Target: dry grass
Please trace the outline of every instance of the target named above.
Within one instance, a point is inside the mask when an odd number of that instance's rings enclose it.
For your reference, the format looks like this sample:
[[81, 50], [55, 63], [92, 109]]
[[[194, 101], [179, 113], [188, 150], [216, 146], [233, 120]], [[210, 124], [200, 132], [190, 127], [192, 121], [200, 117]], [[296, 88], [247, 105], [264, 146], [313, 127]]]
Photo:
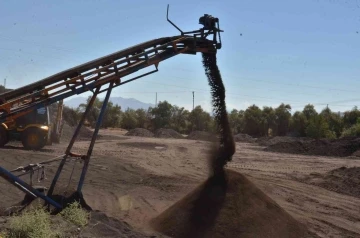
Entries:
[[[53, 238], [64, 237], [65, 234], [64, 227], [60, 227], [56, 222], [52, 222], [50, 213], [42, 208], [38, 208], [33, 210], [27, 211], [19, 215], [13, 216], [9, 219], [9, 225], [7, 231], [0, 233], [0, 238]], [[60, 212], [58, 216], [71, 223], [79, 227], [83, 227], [88, 224], [90, 213], [84, 210], [83, 210], [78, 202], [74, 202]]]
[[64, 219], [78, 226], [82, 227], [88, 224], [89, 218], [89, 212], [88, 212], [81, 208], [81, 207], [80, 203], [76, 202], [74, 202], [67, 207], [62, 210], [60, 214]]
[[9, 223], [9, 229], [5, 236], [5, 237], [12, 238], [24, 237], [25, 238], [50, 238], [59, 236], [58, 232], [54, 231], [51, 226], [51, 221], [49, 213], [42, 209], [35, 209], [37, 210], [28, 211], [18, 216], [14, 216], [10, 218]]

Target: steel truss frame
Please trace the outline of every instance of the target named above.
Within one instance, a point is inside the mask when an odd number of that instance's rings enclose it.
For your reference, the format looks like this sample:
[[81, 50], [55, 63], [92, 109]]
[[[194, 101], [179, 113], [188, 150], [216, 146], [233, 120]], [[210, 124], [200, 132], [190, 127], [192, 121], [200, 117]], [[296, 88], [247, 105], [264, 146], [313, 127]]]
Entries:
[[[69, 97], [91, 91], [93, 94], [81, 118], [70, 142], [69, 143], [64, 155], [57, 158], [9, 171], [0, 166], [0, 176], [26, 193], [34, 197], [38, 197], [58, 209], [62, 209], [63, 205], [51, 198], [55, 187], [67, 159], [72, 158], [78, 158], [84, 161], [83, 167], [77, 187], [77, 193], [81, 195], [93, 148], [104, 116], [105, 110], [113, 88], [130, 82], [158, 71], [158, 66], [161, 61], [168, 59], [179, 54], [195, 54], [198, 52], [206, 52], [216, 54], [217, 50], [221, 48], [221, 42], [219, 25], [218, 19], [206, 14], [200, 18], [199, 23], [205, 26], [198, 30], [188, 32], [184, 32], [168, 19], [168, 12], [167, 14], [167, 20], [182, 33], [181, 35], [156, 39], [149, 41], [103, 57], [64, 71], [39, 81], [6, 93], [0, 94], [0, 123], [11, 123], [17, 118], [34, 110], [54, 103]], [[88, 150], [86, 155], [78, 155], [70, 152], [89, 112], [98, 94], [106, 91], [106, 94], [90, 143]], [[56, 161], [60, 161], [60, 163], [46, 195], [18, 177], [12, 172], [28, 171]], [[154, 64], [156, 69], [124, 81], [121, 80], [124, 77]], [[208, 36], [214, 36], [211, 40], [207, 39]], [[220, 42], [216, 41], [218, 35]], [[109, 85], [103, 89], [100, 88]]]

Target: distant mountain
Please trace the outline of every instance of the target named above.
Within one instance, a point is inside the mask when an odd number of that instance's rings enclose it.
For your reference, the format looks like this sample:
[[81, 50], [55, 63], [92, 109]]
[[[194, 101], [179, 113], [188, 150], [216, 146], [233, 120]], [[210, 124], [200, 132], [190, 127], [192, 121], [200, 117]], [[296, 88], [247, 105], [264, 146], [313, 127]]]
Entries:
[[[133, 98], [112, 97], [110, 97], [110, 98], [109, 102], [110, 101], [114, 104], [119, 104], [117, 105], [121, 106], [122, 111], [124, 111], [128, 108], [135, 109], [139, 109], [141, 108], [146, 110], [150, 107], [154, 107], [154, 104], [149, 103], [145, 103]], [[76, 108], [82, 103], [86, 103], [87, 97], [76, 97], [68, 100], [64, 100], [64, 104], [69, 107]]]

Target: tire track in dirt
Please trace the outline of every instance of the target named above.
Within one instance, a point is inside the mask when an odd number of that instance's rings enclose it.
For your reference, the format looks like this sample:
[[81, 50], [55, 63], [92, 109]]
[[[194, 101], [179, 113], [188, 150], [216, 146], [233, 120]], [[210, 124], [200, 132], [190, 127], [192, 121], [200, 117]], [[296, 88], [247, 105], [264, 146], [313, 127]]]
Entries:
[[338, 166], [337, 165], [327, 166], [326, 168], [322, 167], [305, 167], [287, 166], [267, 165], [262, 165], [264, 164], [258, 165], [236, 163], [230, 162], [227, 166], [227, 167], [247, 170], [254, 170], [263, 171], [265, 168], [267, 171], [278, 172], [282, 172], [280, 171], [289, 172], [296, 172], [301, 173], [308, 174], [312, 172], [326, 172], [330, 170], [338, 168]]

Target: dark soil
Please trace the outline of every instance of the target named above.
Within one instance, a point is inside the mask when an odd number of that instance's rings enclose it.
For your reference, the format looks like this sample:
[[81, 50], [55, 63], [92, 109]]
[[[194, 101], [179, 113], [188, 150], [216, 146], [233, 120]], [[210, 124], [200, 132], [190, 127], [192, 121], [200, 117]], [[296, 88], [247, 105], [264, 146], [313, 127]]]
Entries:
[[[71, 223], [66, 221], [59, 216], [51, 216], [51, 220], [53, 224], [56, 224], [56, 229], [62, 233], [63, 237], [71, 237], [94, 238], [112, 238], [116, 237], [123, 238], [145, 238], [166, 237], [162, 235], [156, 234], [146, 235], [136, 230], [127, 223], [123, 221], [107, 216], [103, 213], [99, 211], [90, 211], [90, 219], [88, 225], [78, 230], [77, 226]], [[7, 222], [10, 217], [4, 216], [0, 218], [0, 231], [6, 231], [8, 228], [8, 222]]]
[[218, 141], [218, 139], [215, 134], [209, 132], [201, 131], [193, 131], [185, 138], [193, 140], [210, 141]]
[[[60, 211], [51, 207], [51, 218], [54, 224], [63, 224], [61, 231], [65, 237], [86, 237], [90, 238], [105, 237], [113, 238], [114, 237], [132, 238], [159, 237], [164, 237], [162, 234], [156, 234], [146, 235], [136, 230], [127, 223], [118, 219], [110, 217], [99, 211], [93, 210], [86, 202], [81, 194], [77, 193], [75, 189], [72, 187], [65, 197], [61, 192], [65, 187], [61, 186], [57, 186], [51, 198], [65, 207], [69, 204], [75, 201], [79, 202], [81, 204], [82, 208], [90, 212], [90, 217], [89, 224], [77, 231], [77, 226], [62, 219], [58, 215]], [[0, 231], [5, 231], [7, 228], [7, 222], [11, 215], [20, 214], [25, 211], [42, 208], [47, 208], [46, 203], [40, 198], [34, 198], [31, 196], [25, 196], [24, 200], [8, 209], [0, 208]]]
[[300, 154], [308, 155], [329, 156], [334, 156], [343, 157], [350, 156], [360, 148], [360, 138], [343, 138], [339, 139], [335, 139], [331, 140], [327, 139], [314, 140], [304, 141], [282, 142], [277, 143], [269, 146], [265, 149], [265, 151], [285, 153]]
[[256, 139], [252, 137], [251, 136], [246, 134], [240, 134], [242, 133], [234, 135], [234, 138], [236, 142], [241, 142], [252, 143], [256, 141]]
[[151, 238], [160, 237], [164, 237], [160, 235], [145, 235], [139, 232], [134, 230], [130, 225], [125, 222], [107, 216], [103, 213], [99, 212], [91, 212], [91, 217], [90, 224], [81, 231], [81, 237], [85, 238], [86, 237], [92, 238], [99, 237], [107, 237], [111, 238], [115, 237], [124, 238], [138, 238], [153, 237]]
[[140, 128], [137, 128], [133, 129], [129, 131], [124, 135], [128, 136], [132, 136], [147, 137], [154, 137], [154, 134], [150, 131], [146, 129]]
[[305, 137], [299, 137], [281, 136], [276, 136], [274, 137], [261, 137], [256, 139], [256, 143], [257, 143], [262, 146], [268, 146], [276, 144], [282, 142], [299, 142], [312, 141], [313, 139]]
[[136, 148], [144, 150], [166, 150], [168, 146], [164, 144], [155, 143], [145, 142], [128, 142], [126, 143], [118, 143], [119, 146], [128, 147]]
[[183, 136], [179, 133], [172, 129], [166, 129], [162, 128], [157, 130], [156, 129], [155, 136], [155, 137], [160, 138], [170, 138], [181, 139], [185, 137]]
[[231, 170], [226, 170], [227, 182], [211, 178], [162, 213], [152, 221], [154, 229], [166, 235], [173, 237], [240, 237], [244, 238], [249, 237], [255, 237], [259, 238], [264, 237], [291, 238], [307, 237], [307, 233], [306, 228], [292, 217], [259, 189], [244, 176]]
[[[76, 129], [76, 127], [73, 127], [69, 125], [65, 122], [63, 128], [61, 139], [61, 141], [70, 141]], [[86, 141], [91, 140], [93, 133], [90, 129], [84, 126], [81, 127], [83, 128], [81, 128], [77, 138], [77, 141]], [[98, 134], [97, 139], [100, 139], [104, 136], [99, 135]]]
[[235, 151], [235, 145], [233, 136], [228, 121], [225, 103], [225, 89], [216, 62], [216, 55], [203, 53], [203, 63], [208, 80], [212, 93], [212, 103], [219, 136], [220, 136], [219, 147], [211, 147], [212, 152], [209, 157], [212, 170], [212, 174], [208, 180], [182, 199], [166, 210], [151, 222], [155, 230], [172, 237], [194, 237], [198, 238], [205, 237], [284, 237], [288, 238], [295, 237], [304, 237], [308, 235], [305, 227], [299, 223], [241, 174], [229, 170], [225, 170], [224, 167], [229, 160], [230, 162]]
[[342, 167], [337, 169], [330, 171], [324, 174], [311, 174], [302, 181], [310, 184], [319, 186], [329, 190], [348, 195], [360, 198], [360, 167], [352, 167], [350, 168]]

